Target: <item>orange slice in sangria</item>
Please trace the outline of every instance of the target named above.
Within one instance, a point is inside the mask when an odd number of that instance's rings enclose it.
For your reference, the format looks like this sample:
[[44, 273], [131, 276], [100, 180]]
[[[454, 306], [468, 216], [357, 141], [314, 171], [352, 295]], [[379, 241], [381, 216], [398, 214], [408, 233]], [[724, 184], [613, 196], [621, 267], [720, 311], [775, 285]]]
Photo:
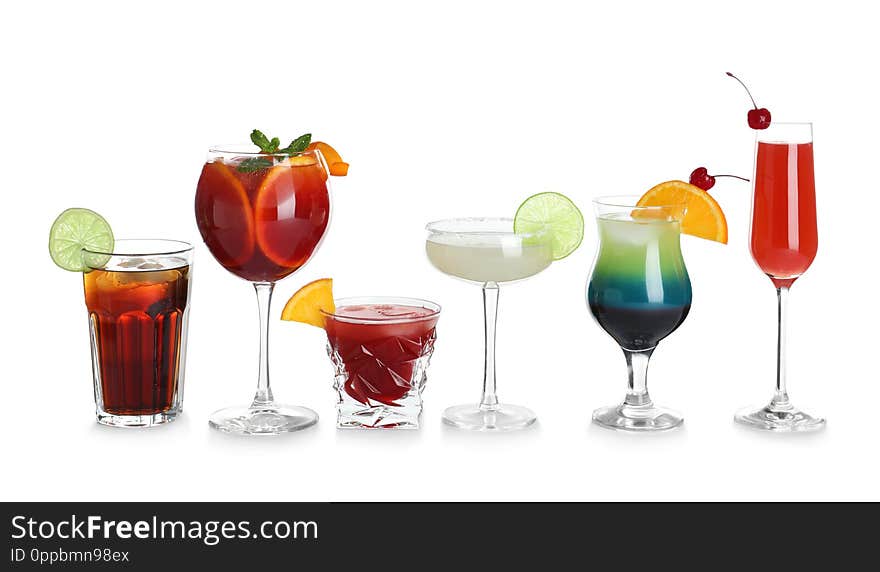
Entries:
[[205, 164], [197, 189], [196, 206], [196, 214], [199, 224], [204, 239], [211, 252], [224, 267], [236, 267], [248, 261], [253, 254], [255, 246], [254, 237], [254, 215], [245, 188], [230, 167], [218, 161]]
[[268, 170], [258, 188], [256, 193], [254, 213], [256, 243], [264, 255], [274, 263], [291, 271], [300, 267], [308, 260], [324, 233], [329, 217], [329, 196], [326, 188], [324, 172], [313, 153], [293, 156]]

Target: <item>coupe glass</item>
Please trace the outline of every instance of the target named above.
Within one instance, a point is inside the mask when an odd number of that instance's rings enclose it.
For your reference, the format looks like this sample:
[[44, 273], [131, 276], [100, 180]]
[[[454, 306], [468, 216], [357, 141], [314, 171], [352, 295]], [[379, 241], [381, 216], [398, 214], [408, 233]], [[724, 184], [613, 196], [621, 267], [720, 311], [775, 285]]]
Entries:
[[429, 223], [426, 228], [429, 234], [426, 243], [427, 257], [436, 268], [448, 275], [481, 285], [484, 305], [485, 355], [482, 399], [477, 405], [459, 405], [446, 409], [443, 415], [444, 422], [455, 427], [484, 431], [503, 431], [519, 429], [529, 426], [536, 420], [535, 414], [526, 407], [499, 403], [496, 392], [495, 353], [495, 338], [499, 292], [499, 284], [521, 280], [533, 276], [548, 267], [552, 260], [552, 249], [549, 234], [543, 231], [527, 234], [514, 233], [512, 218], [459, 218]]
[[810, 266], [816, 255], [818, 246], [814, 176], [812, 123], [773, 123], [768, 129], [757, 132], [750, 241], [750, 250], [756, 264], [770, 279], [776, 288], [778, 302], [777, 371], [775, 393], [767, 406], [740, 411], [735, 417], [736, 422], [759, 429], [785, 432], [818, 430], [825, 426], [825, 419], [812, 416], [795, 408], [789, 400], [786, 384], [785, 349], [786, 303], [790, 287]]
[[[330, 200], [325, 162], [318, 151], [307, 151], [292, 156], [255, 153], [245, 147], [223, 146], [210, 149], [198, 183], [195, 201], [195, 215], [202, 238], [214, 257], [226, 270], [252, 283], [256, 291], [260, 325], [259, 368], [256, 394], [250, 405], [219, 410], [210, 417], [210, 425], [221, 431], [240, 434], [271, 435], [300, 430], [315, 424], [318, 418], [316, 412], [304, 407], [278, 404], [274, 401], [269, 379], [268, 342], [271, 297], [275, 282], [295, 272], [309, 260], [322, 241], [330, 219]], [[253, 170], [254, 165], [264, 167]]]
[[625, 356], [628, 370], [627, 394], [622, 404], [598, 409], [593, 414], [593, 421], [602, 427], [628, 431], [660, 431], [675, 428], [684, 422], [682, 416], [674, 411], [654, 405], [647, 391], [647, 372], [650, 358], [659, 342], [678, 328], [689, 312], [692, 297], [691, 286], [680, 248], [680, 221], [685, 211], [685, 205], [636, 207], [639, 197], [603, 197], [594, 201], [600, 240], [600, 244], [587, 291], [587, 300], [592, 314], [601, 327], [619, 344]]

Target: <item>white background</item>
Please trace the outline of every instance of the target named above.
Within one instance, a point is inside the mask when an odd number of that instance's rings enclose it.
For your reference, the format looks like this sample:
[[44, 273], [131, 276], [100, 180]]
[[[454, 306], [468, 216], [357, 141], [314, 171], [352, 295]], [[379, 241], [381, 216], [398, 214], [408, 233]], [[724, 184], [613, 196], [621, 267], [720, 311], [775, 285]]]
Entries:
[[[876, 240], [878, 89], [876, 23], [856, 2], [657, 3], [493, 2], [214, 2], [19, 2], [6, 4], [0, 25], [3, 78], [0, 133], [4, 204], [2, 483], [2, 500], [878, 499], [877, 410], [880, 393], [874, 361], [876, 254], [867, 246]], [[722, 179], [712, 191], [727, 213], [731, 233], [728, 247], [685, 236], [683, 244], [695, 301], [687, 321], [654, 353], [649, 386], [656, 401], [685, 413], [684, 429], [663, 435], [618, 435], [589, 425], [591, 410], [623, 398], [626, 368], [619, 348], [590, 318], [583, 293], [597, 243], [590, 199], [603, 194], [637, 193], [703, 165], [713, 172], [752, 173], [753, 132], [745, 125], [749, 99], [727, 71], [741, 74], [776, 120], [814, 121], [820, 248], [815, 264], [791, 292], [790, 387], [795, 404], [830, 419], [824, 433], [790, 436], [750, 432], [731, 423], [736, 408], [769, 400], [775, 373], [775, 293], [747, 252], [750, 185]], [[272, 379], [276, 397], [316, 408], [322, 421], [309, 431], [273, 439], [235, 438], [209, 430], [206, 416], [219, 407], [248, 402], [256, 382], [257, 307], [251, 286], [221, 269], [201, 243], [192, 213], [196, 180], [209, 144], [244, 141], [253, 127], [288, 140], [308, 130], [337, 147], [351, 164], [350, 177], [334, 180], [334, 220], [313, 262], [277, 286], [271, 344]], [[47, 229], [58, 212], [73, 205], [93, 208], [109, 219], [118, 237], [165, 237], [197, 244], [184, 416], [172, 425], [149, 430], [115, 430], [94, 424], [86, 316], [80, 277], [54, 267], [46, 251]], [[284, 302], [300, 285], [324, 275], [335, 278], [336, 295], [409, 295], [435, 300], [443, 306], [421, 430], [416, 432], [338, 432], [322, 331], [276, 320]], [[439, 415], [445, 406], [478, 399], [482, 369], [482, 313], [479, 289], [434, 271], [423, 254], [426, 221], [453, 216], [511, 216], [522, 199], [542, 190], [562, 191], [578, 203], [587, 217], [587, 234], [580, 250], [529, 281], [501, 289], [498, 355], [500, 397], [535, 409], [539, 425], [517, 434], [472, 434], [444, 428]]]

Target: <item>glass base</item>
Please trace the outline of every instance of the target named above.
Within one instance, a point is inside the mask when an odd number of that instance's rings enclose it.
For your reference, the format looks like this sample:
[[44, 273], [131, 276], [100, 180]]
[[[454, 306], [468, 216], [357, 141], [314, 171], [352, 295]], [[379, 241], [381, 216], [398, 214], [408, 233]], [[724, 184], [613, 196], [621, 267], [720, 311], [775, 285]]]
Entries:
[[369, 407], [359, 404], [354, 408], [348, 403], [342, 403], [337, 406], [337, 429], [418, 429], [420, 425], [421, 406], [419, 401], [419, 407], [390, 407], [385, 405]]
[[607, 407], [594, 410], [592, 418], [594, 423], [602, 427], [615, 430], [634, 432], [656, 432], [669, 430], [678, 427], [684, 422], [684, 418], [678, 413], [672, 410], [655, 406], [651, 404], [635, 406], [624, 404]]
[[772, 403], [764, 407], [745, 409], [735, 415], [735, 422], [756, 429], [779, 432], [805, 432], [816, 431], [824, 428], [826, 422], [824, 418], [810, 416], [788, 404], [784, 406]]
[[115, 427], [132, 428], [149, 427], [161, 425], [172, 422], [178, 417], [181, 412], [178, 408], [167, 411], [153, 414], [135, 415], [118, 415], [99, 410], [97, 414], [97, 422], [103, 425]]
[[308, 428], [317, 423], [318, 419], [317, 413], [305, 407], [273, 404], [264, 406], [230, 407], [219, 410], [212, 414], [209, 420], [209, 425], [215, 429], [227, 433], [246, 435], [275, 435], [297, 431]]
[[520, 406], [499, 404], [494, 406], [466, 405], [453, 406], [446, 409], [443, 414], [443, 422], [448, 425], [467, 430], [496, 432], [517, 430], [525, 428], [533, 424], [536, 420], [536, 416], [530, 409]]

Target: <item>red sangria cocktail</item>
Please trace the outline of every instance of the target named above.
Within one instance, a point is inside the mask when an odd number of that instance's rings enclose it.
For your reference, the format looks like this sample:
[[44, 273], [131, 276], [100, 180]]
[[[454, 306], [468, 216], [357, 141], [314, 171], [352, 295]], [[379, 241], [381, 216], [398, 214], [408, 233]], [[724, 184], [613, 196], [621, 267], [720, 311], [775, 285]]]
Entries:
[[225, 269], [250, 282], [275, 282], [293, 273], [305, 264], [319, 244], [329, 223], [330, 203], [326, 173], [316, 153], [310, 152], [274, 161], [272, 166], [251, 171], [241, 169], [247, 158], [234, 153], [212, 151], [210, 160], [203, 167], [196, 194], [196, 219], [204, 241], [215, 258]]
[[[270, 139], [255, 129], [250, 138], [257, 148], [219, 147], [211, 149], [198, 182], [195, 200], [195, 216], [201, 236], [216, 260], [231, 273], [253, 283], [257, 294], [261, 325], [259, 378], [257, 390], [251, 406], [225, 408], [213, 414], [210, 420], [211, 426], [222, 431], [243, 434], [272, 435], [303, 429], [317, 423], [317, 414], [308, 408], [275, 404], [270, 387], [268, 363], [268, 322], [272, 291], [275, 282], [297, 271], [311, 258], [325, 234], [330, 218], [330, 198], [328, 188], [328, 174], [345, 174], [347, 167], [331, 147], [322, 143], [311, 143], [311, 135], [301, 136], [282, 149], [277, 138]], [[326, 150], [333, 156], [328, 163], [324, 156]]]

